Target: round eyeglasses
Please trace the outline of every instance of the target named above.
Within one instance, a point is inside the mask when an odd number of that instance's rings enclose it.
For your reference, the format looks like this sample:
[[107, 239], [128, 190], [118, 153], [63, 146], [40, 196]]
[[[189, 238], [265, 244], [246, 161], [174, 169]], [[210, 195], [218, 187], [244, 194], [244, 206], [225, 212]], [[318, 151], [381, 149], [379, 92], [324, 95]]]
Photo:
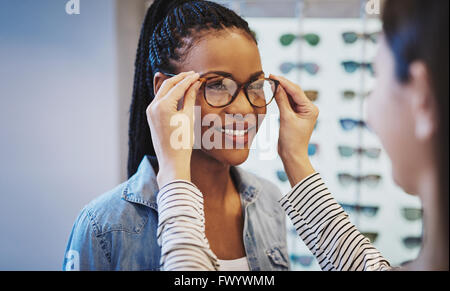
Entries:
[[[259, 78], [246, 83], [241, 84], [231, 78], [218, 75], [206, 77], [202, 76], [198, 79], [203, 83], [202, 85], [203, 95], [208, 105], [215, 108], [222, 108], [231, 104], [236, 98], [241, 90], [243, 89], [247, 99], [252, 106], [258, 108], [263, 108], [270, 104], [273, 100], [277, 91], [277, 89], [280, 83], [276, 80], [268, 78]], [[172, 74], [164, 73], [166, 75], [172, 77], [176, 75]]]

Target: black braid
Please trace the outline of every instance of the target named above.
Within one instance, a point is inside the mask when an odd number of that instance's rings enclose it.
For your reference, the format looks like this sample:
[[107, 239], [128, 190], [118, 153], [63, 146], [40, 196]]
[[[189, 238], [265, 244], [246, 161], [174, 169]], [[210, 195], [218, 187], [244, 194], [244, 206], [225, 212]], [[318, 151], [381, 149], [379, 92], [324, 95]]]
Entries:
[[[203, 36], [202, 32], [213, 30], [219, 31], [228, 28], [236, 28], [242, 30], [249, 37], [256, 42], [254, 35], [248, 27], [248, 23], [234, 12], [214, 2], [198, 0], [155, 0], [148, 10], [142, 28], [136, 56], [133, 94], [130, 108], [129, 133], [128, 176], [130, 178], [136, 171], [141, 161], [145, 155], [155, 156], [145, 110], [154, 98], [153, 77], [157, 72], [162, 71], [176, 73], [175, 63], [182, 62], [192, 46]], [[188, 37], [192, 40], [189, 43], [184, 39]]]

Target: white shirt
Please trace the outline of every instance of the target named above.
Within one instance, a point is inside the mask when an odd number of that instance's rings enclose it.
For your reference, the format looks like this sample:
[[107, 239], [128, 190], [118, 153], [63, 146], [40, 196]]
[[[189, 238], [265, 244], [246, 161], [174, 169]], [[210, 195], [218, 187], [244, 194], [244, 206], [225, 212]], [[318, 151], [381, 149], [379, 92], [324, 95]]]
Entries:
[[247, 259], [247, 257], [243, 257], [238, 259], [230, 260], [218, 260], [220, 267], [219, 266], [219, 271], [250, 271]]

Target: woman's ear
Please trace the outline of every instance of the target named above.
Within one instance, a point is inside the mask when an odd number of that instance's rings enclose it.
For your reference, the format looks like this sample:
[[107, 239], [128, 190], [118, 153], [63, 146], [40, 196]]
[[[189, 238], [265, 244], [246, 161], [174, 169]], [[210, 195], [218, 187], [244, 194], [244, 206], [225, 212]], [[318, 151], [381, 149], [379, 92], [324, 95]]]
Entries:
[[416, 61], [410, 65], [410, 77], [409, 86], [411, 86], [409, 97], [411, 99], [412, 109], [415, 119], [415, 133], [417, 138], [423, 140], [428, 140], [434, 135], [438, 126], [436, 115], [437, 110], [435, 100], [430, 82], [429, 72], [426, 66], [423, 62]]
[[160, 72], [157, 72], [154, 76], [153, 81], [154, 95], [156, 96], [157, 93], [162, 84], [165, 80], [171, 78], [167, 76]]

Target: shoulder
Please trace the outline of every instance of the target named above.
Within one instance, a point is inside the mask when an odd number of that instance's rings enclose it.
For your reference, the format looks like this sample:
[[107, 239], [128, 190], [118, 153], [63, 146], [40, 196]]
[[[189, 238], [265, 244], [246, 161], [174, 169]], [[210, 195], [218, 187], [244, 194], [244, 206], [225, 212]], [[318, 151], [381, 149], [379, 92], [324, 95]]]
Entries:
[[149, 212], [153, 211], [150, 207], [137, 203], [126, 200], [126, 195], [125, 190], [127, 186], [128, 182], [124, 182], [109, 191], [104, 193], [87, 204], [81, 212], [79, 219], [80, 218], [89, 220], [93, 232], [97, 235], [101, 235], [108, 232], [119, 231], [123, 231], [133, 233], [137, 233], [142, 229], [149, 219]]

